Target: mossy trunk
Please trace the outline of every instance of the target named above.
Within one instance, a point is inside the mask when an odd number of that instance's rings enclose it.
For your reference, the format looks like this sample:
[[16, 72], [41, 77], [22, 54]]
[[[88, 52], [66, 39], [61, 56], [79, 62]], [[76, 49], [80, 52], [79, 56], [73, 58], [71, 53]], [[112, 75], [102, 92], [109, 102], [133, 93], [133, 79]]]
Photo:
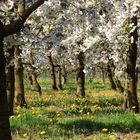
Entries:
[[13, 64], [14, 57], [14, 47], [6, 49], [6, 54], [8, 53], [8, 55], [6, 55], [7, 64], [6, 68], [7, 68], [6, 74], [7, 76], [7, 91], [8, 105], [9, 114], [12, 115], [13, 115], [14, 111], [13, 112], [14, 104], [14, 99], [15, 93], [14, 95], [15, 90], [15, 86], [14, 85], [15, 81], [14, 76], [14, 62]]
[[9, 120], [8, 105], [7, 99], [6, 84], [6, 74], [5, 72], [6, 62], [3, 49], [3, 38], [1, 38], [1, 31], [0, 34], [0, 68], [1, 66], [0, 71], [0, 139], [3, 140], [9, 140], [13, 139], [11, 137], [10, 127]]
[[124, 109], [134, 110], [136, 114], [137, 113], [139, 112], [139, 107], [137, 93], [137, 83], [136, 68], [137, 52], [138, 33], [136, 26], [137, 28], [137, 16], [133, 16], [135, 17], [131, 18], [129, 22], [133, 24], [133, 27], [131, 28], [135, 29], [133, 31], [129, 33], [128, 40], [128, 45], [127, 52], [126, 63], [125, 84], [124, 101], [123, 105]]
[[25, 100], [24, 85], [24, 79], [23, 75], [24, 77], [23, 70], [23, 66], [21, 56], [20, 57], [21, 50], [18, 45], [17, 47], [16, 45], [14, 53], [14, 63], [15, 67], [14, 71], [15, 75], [15, 94], [16, 98], [15, 101], [16, 105], [20, 106], [21, 107], [27, 107], [26, 101]]
[[84, 58], [84, 53], [82, 52], [80, 52], [78, 56], [76, 58], [76, 74], [77, 88], [77, 95], [81, 97], [85, 97], [85, 75], [83, 71], [84, 69], [84, 62], [83, 64]]

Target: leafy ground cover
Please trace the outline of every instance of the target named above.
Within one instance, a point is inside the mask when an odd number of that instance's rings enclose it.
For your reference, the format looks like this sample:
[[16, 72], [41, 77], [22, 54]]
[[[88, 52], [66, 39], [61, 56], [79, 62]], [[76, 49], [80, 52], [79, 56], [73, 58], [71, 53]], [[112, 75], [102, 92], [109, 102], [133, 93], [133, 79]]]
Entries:
[[[134, 114], [133, 111], [129, 112], [130, 111], [124, 111], [121, 107], [123, 95], [115, 91], [110, 90], [108, 85], [102, 89], [98, 88], [93, 88], [92, 85], [94, 82], [90, 85], [86, 86], [86, 99], [77, 98], [75, 94], [75, 89], [68, 88], [74, 84], [69, 82], [64, 91], [53, 91], [48, 89], [43, 90], [43, 94], [41, 98], [39, 98], [36, 92], [30, 90], [26, 90], [26, 98], [28, 105], [28, 109], [17, 107], [15, 107], [15, 115], [10, 117], [11, 129], [14, 140], [116, 140], [120, 139], [123, 140], [140, 139], [140, 114]], [[94, 84], [98, 87], [102, 84], [99, 81], [98, 84]]]

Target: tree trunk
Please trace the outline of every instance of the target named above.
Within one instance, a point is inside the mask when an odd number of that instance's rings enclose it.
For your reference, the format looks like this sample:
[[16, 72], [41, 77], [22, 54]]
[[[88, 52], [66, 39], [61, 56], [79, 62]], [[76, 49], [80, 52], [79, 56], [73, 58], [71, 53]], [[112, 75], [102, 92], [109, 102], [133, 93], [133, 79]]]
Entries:
[[123, 106], [126, 110], [127, 107], [129, 110], [135, 110], [135, 113], [138, 113], [139, 111], [139, 107], [137, 95], [137, 85], [136, 68], [137, 52], [138, 33], [136, 26], [137, 28], [137, 16], [134, 16], [134, 17], [130, 19], [130, 23], [134, 24], [133, 25], [132, 29], [134, 29], [133, 31], [129, 33], [128, 40], [128, 44], [129, 44], [127, 49], [126, 66], [126, 71], [125, 86], [124, 101]]
[[114, 81], [111, 67], [109, 63], [107, 65], [107, 73], [110, 83], [112, 89], [115, 90], [116, 90], [116, 86]]
[[59, 82], [58, 86], [60, 90], [63, 90], [62, 83], [62, 70], [60, 65], [58, 68], [58, 82]]
[[33, 82], [32, 77], [28, 72], [28, 77], [27, 77], [29, 82], [31, 86], [33, 86]]
[[25, 11], [21, 18], [16, 20], [9, 24], [4, 25], [0, 20], [0, 68], [1, 66], [0, 71], [0, 139], [3, 140], [11, 140], [11, 134], [9, 120], [8, 105], [6, 88], [6, 74], [5, 72], [6, 62], [4, 54], [3, 45], [3, 38], [7, 36], [12, 35], [20, 31], [24, 24], [24, 23], [31, 13], [35, 10], [41, 5], [44, 3], [44, 0], [38, 0]]
[[124, 89], [119, 79], [116, 78], [115, 81], [116, 86], [120, 93], [123, 93], [124, 91]]
[[67, 75], [66, 66], [63, 66], [63, 73], [62, 71], [63, 82], [62, 82], [64, 86], [67, 82]]
[[49, 55], [48, 56], [50, 64], [52, 74], [51, 72], [51, 74], [53, 79], [53, 83], [52, 88], [54, 90], [58, 90], [57, 86], [56, 85], [56, 79], [55, 66], [54, 66], [51, 54]]
[[7, 99], [6, 86], [6, 75], [5, 70], [6, 62], [3, 49], [3, 40], [4, 39], [0, 38], [0, 67], [1, 65], [0, 72], [0, 139], [3, 140], [9, 140], [13, 139], [11, 137], [10, 127], [9, 120], [8, 105]]
[[33, 85], [32, 83], [33, 89], [33, 90], [37, 91], [39, 93], [39, 97], [41, 97], [42, 93], [41, 88], [37, 80], [37, 77], [35, 73], [33, 73], [32, 76], [32, 81]]
[[33, 53], [31, 48], [31, 50], [29, 60], [29, 62], [31, 66], [31, 73], [30, 82], [32, 85], [32, 89], [38, 92], [39, 93], [39, 97], [41, 97], [42, 93], [41, 88], [37, 80], [37, 76], [35, 67], [33, 66], [34, 64]]
[[14, 47], [10, 48], [9, 48], [5, 51], [9, 54], [7, 56], [6, 54], [7, 66], [7, 74], [6, 72], [7, 76], [7, 91], [8, 105], [9, 115], [13, 115], [14, 111], [13, 113], [14, 103], [14, 95], [15, 89], [14, 82], [15, 84], [14, 73], [14, 62], [13, 64], [14, 56]]
[[85, 75], [83, 71], [84, 69], [84, 62], [83, 64], [84, 58], [84, 53], [82, 52], [80, 52], [78, 56], [76, 58], [76, 68], [77, 66], [76, 70], [77, 68], [76, 74], [77, 88], [77, 95], [83, 97], [85, 97]]
[[104, 71], [103, 66], [101, 70], [102, 74], [102, 80], [104, 86], [105, 84], [105, 69]]
[[15, 75], [15, 89], [16, 101], [16, 105], [20, 106], [21, 107], [27, 107], [26, 100], [25, 102], [24, 88], [24, 84], [23, 71], [23, 67], [22, 60], [20, 56], [21, 50], [18, 45], [17, 47], [16, 45], [14, 53], [14, 59], [15, 71], [14, 69]]

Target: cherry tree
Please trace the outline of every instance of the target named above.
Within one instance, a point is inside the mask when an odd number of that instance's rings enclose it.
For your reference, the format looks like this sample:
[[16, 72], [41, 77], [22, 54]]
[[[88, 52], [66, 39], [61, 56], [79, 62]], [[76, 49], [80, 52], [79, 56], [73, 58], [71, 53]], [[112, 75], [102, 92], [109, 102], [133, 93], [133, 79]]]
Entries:
[[[42, 4], [44, 3], [44, 0], [39, 0], [34, 3], [28, 8], [24, 10], [24, 3], [22, 6], [19, 4], [18, 10], [20, 18], [10, 21], [6, 19], [8, 18], [4, 16], [6, 15], [3, 15], [4, 11], [2, 14], [2, 19], [0, 22], [0, 63], [1, 67], [0, 72], [0, 84], [1, 82], [0, 89], [1, 93], [0, 100], [0, 138], [6, 140], [10, 140], [11, 138], [9, 122], [8, 105], [7, 101], [6, 86], [6, 77], [5, 70], [6, 62], [3, 49], [4, 48], [3, 43], [3, 39], [8, 36], [13, 34], [19, 32], [22, 27], [23, 27], [24, 23], [31, 13], [35, 10]], [[9, 13], [9, 10], [13, 7], [14, 3], [13, 1], [6, 1], [6, 4], [4, 2], [4, 6], [6, 5], [8, 5], [9, 8], [6, 7], [7, 13]], [[3, 11], [3, 4], [1, 3], [2, 1], [0, 3], [1, 5], [0, 7]], [[21, 11], [22, 13], [22, 14], [20, 13]]]

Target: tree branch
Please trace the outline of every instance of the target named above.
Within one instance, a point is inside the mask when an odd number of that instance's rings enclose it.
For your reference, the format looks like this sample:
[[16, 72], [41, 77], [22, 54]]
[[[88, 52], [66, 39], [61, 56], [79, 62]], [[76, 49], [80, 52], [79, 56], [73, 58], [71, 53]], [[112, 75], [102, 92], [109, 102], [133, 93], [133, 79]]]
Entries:
[[13, 22], [9, 24], [4, 26], [4, 33], [3, 37], [5, 37], [11, 35], [20, 31], [24, 24], [26, 20], [30, 15], [33, 11], [35, 11], [39, 6], [43, 4], [45, 0], [39, 0], [32, 5], [26, 10], [25, 11], [21, 17]]

